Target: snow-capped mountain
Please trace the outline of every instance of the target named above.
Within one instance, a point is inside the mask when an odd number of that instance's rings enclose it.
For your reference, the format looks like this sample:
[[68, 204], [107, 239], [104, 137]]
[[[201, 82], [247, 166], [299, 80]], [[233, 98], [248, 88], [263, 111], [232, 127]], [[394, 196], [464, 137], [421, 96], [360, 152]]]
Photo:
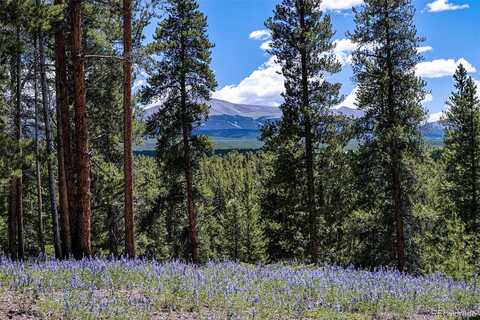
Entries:
[[[216, 99], [212, 99], [209, 103], [210, 109], [208, 120], [200, 125], [195, 131], [198, 134], [203, 134], [213, 138], [246, 139], [257, 139], [260, 134], [260, 129], [268, 122], [280, 119], [282, 115], [280, 108], [276, 107], [230, 103], [226, 101]], [[444, 128], [441, 121], [430, 121], [421, 126], [421, 130], [423, 135], [427, 141], [442, 141]], [[334, 114], [340, 114], [354, 118], [359, 118], [363, 116], [363, 111], [356, 109], [343, 106], [331, 110]], [[152, 105], [144, 108], [144, 115], [145, 119], [149, 117], [159, 110], [160, 105]]]
[[[210, 117], [219, 116], [237, 116], [254, 119], [265, 118], [270, 118], [275, 119], [280, 118], [282, 114], [280, 109], [278, 107], [264, 106], [241, 104], [237, 104], [217, 99], [211, 99], [209, 103], [210, 109]], [[160, 105], [152, 105], [148, 106], [144, 109], [145, 117], [149, 117], [160, 109]]]
[[[209, 119], [198, 128], [198, 131], [207, 132], [205, 131], [248, 130], [258, 130], [268, 121], [273, 121], [281, 118], [282, 113], [279, 107], [240, 104], [232, 103], [222, 100], [216, 99], [212, 99], [209, 103], [210, 108]], [[356, 118], [360, 117], [363, 113], [358, 110], [346, 107], [341, 107], [336, 109], [332, 109], [332, 112]], [[160, 105], [154, 105], [144, 108], [144, 117], [147, 118], [159, 110]]]

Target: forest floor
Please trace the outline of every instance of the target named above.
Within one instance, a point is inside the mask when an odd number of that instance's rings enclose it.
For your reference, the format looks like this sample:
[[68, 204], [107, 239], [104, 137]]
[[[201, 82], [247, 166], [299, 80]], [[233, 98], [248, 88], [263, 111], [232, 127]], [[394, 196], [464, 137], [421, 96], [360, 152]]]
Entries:
[[383, 268], [372, 272], [331, 266], [319, 267], [296, 265], [281, 265], [257, 266], [228, 262], [194, 266], [176, 262], [160, 263], [152, 261], [107, 260], [55, 261], [19, 263], [0, 257], [0, 319], [151, 319], [155, 320], [172, 319], [192, 320], [197, 319], [338, 319], [367, 320], [372, 319], [387, 320], [406, 319], [423, 320], [480, 319], [480, 292], [476, 284], [459, 281], [437, 274], [421, 277], [416, 277]]

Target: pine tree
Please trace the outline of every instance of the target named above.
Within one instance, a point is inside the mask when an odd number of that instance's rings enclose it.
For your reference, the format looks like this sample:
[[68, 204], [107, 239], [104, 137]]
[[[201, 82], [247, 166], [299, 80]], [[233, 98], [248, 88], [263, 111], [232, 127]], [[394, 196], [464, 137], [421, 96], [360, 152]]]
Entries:
[[251, 263], [266, 261], [266, 236], [264, 232], [264, 224], [261, 218], [260, 198], [262, 188], [263, 158], [252, 155], [244, 155], [234, 152], [223, 157], [215, 156], [202, 161], [199, 173], [201, 184], [199, 191], [202, 196], [202, 217], [204, 217], [204, 224], [200, 232], [205, 253], [209, 259], [226, 259]]
[[195, 263], [199, 262], [196, 206], [194, 202], [194, 171], [199, 158], [208, 148], [205, 138], [196, 136], [192, 134], [193, 129], [206, 119], [208, 112], [208, 107], [204, 102], [209, 100], [211, 93], [217, 85], [209, 65], [211, 61], [211, 50], [213, 46], [207, 38], [207, 19], [199, 10], [198, 2], [194, 0], [168, 0], [165, 8], [166, 18], [160, 22], [154, 36], [154, 42], [151, 47], [158, 60], [153, 63], [154, 68], [149, 71], [148, 86], [143, 90], [144, 102], [161, 101], [161, 110], [149, 120], [149, 132], [158, 135], [157, 156], [168, 174], [173, 175], [177, 172], [182, 173], [188, 219], [188, 226], [190, 253], [190, 259]]
[[467, 226], [467, 232], [472, 233], [478, 232], [478, 228], [480, 220], [480, 167], [480, 101], [477, 96], [477, 88], [473, 79], [468, 75], [464, 66], [460, 64], [454, 76], [455, 90], [450, 97], [448, 103], [449, 108], [445, 114], [445, 146], [444, 159], [446, 166], [446, 173], [447, 181], [446, 188], [447, 196], [451, 199], [454, 206], [453, 210]]
[[[379, 220], [379, 224], [387, 226], [380, 234], [374, 235], [380, 244], [383, 258], [380, 263], [387, 264], [394, 259], [399, 270], [404, 270], [407, 264], [406, 247], [406, 229], [412, 229], [407, 224], [411, 223], [415, 183], [415, 164], [422, 156], [422, 139], [418, 128], [426, 115], [421, 105], [425, 94], [425, 83], [415, 75], [415, 66], [422, 59], [417, 49], [421, 40], [418, 36], [413, 20], [414, 8], [410, 0], [366, 0], [360, 10], [354, 9], [356, 27], [350, 37], [357, 47], [353, 54], [353, 64], [354, 78], [358, 86], [356, 103], [365, 113], [363, 120], [363, 131], [361, 149], [365, 157], [362, 176], [367, 183], [368, 197], [373, 197], [369, 210], [373, 210], [384, 216]], [[393, 252], [389, 252], [389, 248], [393, 248]]]
[[[317, 162], [316, 155], [324, 142], [322, 132], [325, 120], [331, 107], [338, 103], [340, 84], [328, 82], [328, 77], [340, 71], [341, 66], [333, 54], [333, 32], [330, 16], [324, 15], [320, 8], [321, 0], [284, 0], [275, 9], [274, 16], [267, 21], [266, 25], [271, 32], [272, 40], [270, 53], [276, 57], [276, 62], [280, 64], [285, 81], [284, 102], [281, 107], [283, 115], [282, 121], [264, 128], [263, 137], [268, 149], [277, 155], [277, 162], [274, 177], [281, 181], [291, 195], [303, 194], [304, 198], [299, 206], [288, 214], [302, 217], [301, 211], [306, 212], [307, 220], [293, 222], [293, 227], [300, 222], [308, 240], [308, 254], [312, 262], [317, 262], [319, 255], [319, 229], [321, 216], [325, 213], [324, 188], [316, 173], [322, 169]], [[285, 175], [287, 157], [290, 169], [296, 172], [298, 178], [292, 179], [291, 175]]]

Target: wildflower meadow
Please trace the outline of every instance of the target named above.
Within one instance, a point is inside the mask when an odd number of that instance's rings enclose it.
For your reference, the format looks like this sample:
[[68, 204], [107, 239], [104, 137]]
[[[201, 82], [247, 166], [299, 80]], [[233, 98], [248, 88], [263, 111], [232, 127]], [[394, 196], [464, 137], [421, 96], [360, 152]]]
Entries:
[[15, 262], [2, 257], [0, 264], [0, 296], [13, 297], [18, 303], [18, 313], [28, 314], [35, 319], [232, 319], [402, 319], [406, 318], [423, 319], [455, 319], [480, 314], [480, 293], [475, 280], [471, 283], [459, 281], [437, 274], [416, 277], [385, 269], [367, 271], [333, 266], [315, 267], [289, 265], [250, 265], [231, 262], [213, 263], [197, 266], [176, 262], [161, 263], [153, 261], [87, 259], [79, 261], [45, 261]]

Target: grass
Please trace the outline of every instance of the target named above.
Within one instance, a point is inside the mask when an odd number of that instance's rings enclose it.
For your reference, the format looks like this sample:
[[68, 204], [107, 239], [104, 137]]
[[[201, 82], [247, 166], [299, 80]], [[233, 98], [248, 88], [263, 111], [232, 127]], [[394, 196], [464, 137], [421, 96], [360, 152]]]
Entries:
[[13, 296], [18, 303], [34, 305], [36, 312], [46, 318], [77, 319], [151, 319], [167, 312], [185, 312], [206, 319], [353, 319], [359, 320], [376, 318], [400, 319], [420, 315], [430, 316], [424, 319], [450, 319], [453, 314], [465, 313], [476, 314], [480, 306], [480, 291], [474, 286], [436, 274], [424, 277], [415, 277], [384, 269], [369, 272], [350, 268], [271, 265], [267, 266], [255, 266], [229, 262], [208, 264], [198, 267], [177, 262], [161, 263], [152, 261], [102, 260], [27, 262], [21, 264], [1, 257], [0, 264], [0, 294]]

